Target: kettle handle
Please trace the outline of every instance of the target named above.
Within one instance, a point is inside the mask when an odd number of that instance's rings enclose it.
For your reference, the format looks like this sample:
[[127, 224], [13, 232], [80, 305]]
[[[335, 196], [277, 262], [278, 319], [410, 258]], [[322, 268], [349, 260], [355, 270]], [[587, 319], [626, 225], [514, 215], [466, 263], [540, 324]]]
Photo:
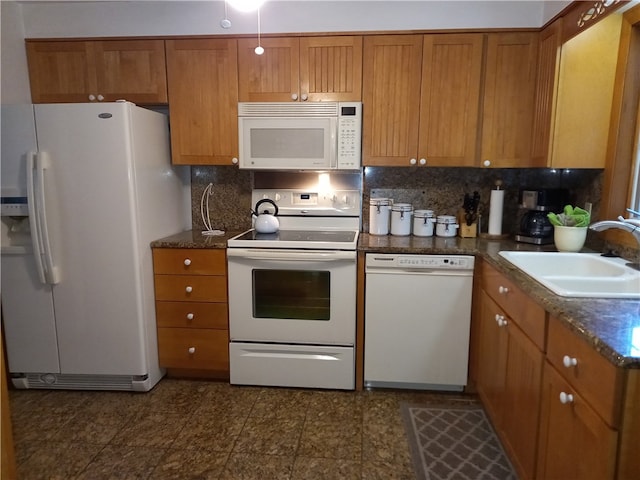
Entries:
[[267, 198], [268, 199], [262, 199], [257, 202], [255, 206], [255, 213], [259, 215], [261, 213], [259, 209], [259, 208], [262, 204], [267, 203], [271, 204], [275, 209], [274, 213], [272, 214], [277, 217], [278, 211], [278, 207], [276, 203], [272, 200]]

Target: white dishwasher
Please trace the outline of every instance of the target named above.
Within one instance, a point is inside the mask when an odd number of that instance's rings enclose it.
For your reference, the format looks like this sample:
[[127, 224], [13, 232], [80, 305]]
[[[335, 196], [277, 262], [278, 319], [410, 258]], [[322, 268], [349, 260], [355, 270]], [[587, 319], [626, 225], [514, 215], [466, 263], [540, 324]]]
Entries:
[[413, 389], [462, 391], [467, 382], [474, 257], [461, 255], [366, 254], [365, 334], [364, 351], [364, 382], [366, 387], [406, 388]]

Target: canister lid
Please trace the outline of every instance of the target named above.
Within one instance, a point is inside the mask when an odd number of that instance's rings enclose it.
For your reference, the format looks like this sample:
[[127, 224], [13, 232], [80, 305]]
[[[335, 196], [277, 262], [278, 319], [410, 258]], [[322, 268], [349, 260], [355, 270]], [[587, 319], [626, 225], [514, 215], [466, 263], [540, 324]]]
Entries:
[[392, 211], [394, 211], [409, 212], [413, 210], [413, 206], [411, 204], [405, 203], [395, 203], [392, 207]]
[[370, 201], [370, 205], [373, 206], [386, 206], [391, 205], [392, 201], [392, 199], [386, 198], [371, 198]]
[[434, 213], [433, 210], [418, 209], [414, 211], [414, 217], [423, 218], [425, 218], [434, 217]]
[[440, 215], [436, 218], [437, 223], [444, 224], [455, 224], [457, 223], [456, 218], [455, 216], [451, 215]]

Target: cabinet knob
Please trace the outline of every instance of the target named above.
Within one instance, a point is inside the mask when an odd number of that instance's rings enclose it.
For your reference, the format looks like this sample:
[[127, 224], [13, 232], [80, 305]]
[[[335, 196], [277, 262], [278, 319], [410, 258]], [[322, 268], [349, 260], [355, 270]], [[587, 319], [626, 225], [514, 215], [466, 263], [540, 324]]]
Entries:
[[425, 158], [421, 158], [419, 161], [420, 165], [426, 165], [427, 162]]
[[187, 319], [189, 320], [193, 320], [194, 316], [194, 314], [192, 313], [188, 313], [186, 316]]
[[501, 317], [496, 320], [499, 327], [505, 327], [507, 324], [508, 323], [504, 316], [500, 315], [498, 316]]
[[560, 402], [563, 404], [572, 403], [574, 400], [574, 398], [572, 394], [568, 394], [564, 392], [561, 392], [559, 395]]
[[563, 358], [563, 365], [567, 368], [578, 365], [577, 364], [577, 358], [568, 356], [569, 355], [565, 355]]
[[491, 161], [489, 160], [484, 160], [483, 162], [483, 166], [487, 167], [491, 166]]
[[306, 93], [301, 95], [301, 99], [302, 101], [306, 101], [308, 100], [308, 96]]
[[91, 94], [88, 97], [89, 101], [95, 101], [96, 99], [95, 95]]
[[188, 349], [188, 353], [190, 354], [194, 354], [196, 350], [195, 347], [189, 347]]
[[184, 265], [187, 266], [189, 266], [191, 264], [191, 260], [188, 258], [187, 257], [184, 261]]
[[501, 294], [507, 294], [509, 291], [509, 287], [499, 286], [498, 291]]
[[232, 164], [238, 164], [239, 161], [238, 158], [234, 157], [231, 160]]
[[97, 96], [98, 101], [103, 101], [105, 97], [103, 95], [99, 94]]
[[294, 92], [291, 96], [291, 98], [293, 101], [297, 101], [298, 99], [298, 95], [295, 93]]
[[192, 286], [187, 286], [185, 289], [186, 293], [191, 293], [193, 290]]
[[417, 162], [418, 161], [414, 158], [411, 158], [409, 161], [409, 162], [411, 165], [415, 165]]

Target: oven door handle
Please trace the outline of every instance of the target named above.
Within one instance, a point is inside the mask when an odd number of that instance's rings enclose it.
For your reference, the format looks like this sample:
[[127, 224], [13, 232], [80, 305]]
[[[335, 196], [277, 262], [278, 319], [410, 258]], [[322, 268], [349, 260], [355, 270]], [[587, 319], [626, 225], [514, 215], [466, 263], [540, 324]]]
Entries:
[[229, 248], [227, 251], [227, 257], [239, 257], [243, 259], [260, 260], [299, 261], [313, 261], [328, 262], [350, 260], [356, 261], [356, 251], [315, 251], [293, 250], [253, 249]]

